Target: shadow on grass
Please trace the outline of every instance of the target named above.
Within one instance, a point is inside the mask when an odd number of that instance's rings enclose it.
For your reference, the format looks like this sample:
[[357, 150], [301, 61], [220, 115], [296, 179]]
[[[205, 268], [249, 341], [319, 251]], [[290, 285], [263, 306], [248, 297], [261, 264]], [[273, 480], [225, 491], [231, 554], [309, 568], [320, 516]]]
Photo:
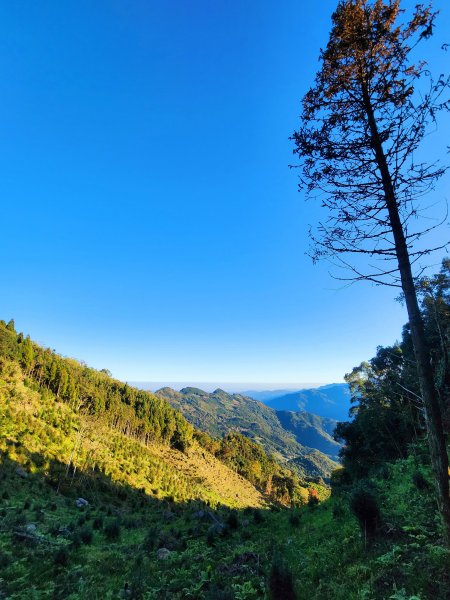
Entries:
[[[128, 485], [114, 481], [98, 468], [87, 470], [74, 469], [63, 462], [29, 451], [18, 442], [8, 441], [7, 451], [0, 455], [0, 597], [73, 599], [118, 598], [151, 598], [166, 600], [189, 598], [212, 600], [230, 600], [237, 597], [236, 591], [251, 598], [264, 597], [264, 582], [269, 581], [271, 558], [269, 517], [275, 515], [259, 509], [235, 510], [222, 506], [212, 509], [202, 500], [175, 502], [170, 498], [158, 499]], [[268, 549], [252, 542], [256, 535], [267, 537]]]

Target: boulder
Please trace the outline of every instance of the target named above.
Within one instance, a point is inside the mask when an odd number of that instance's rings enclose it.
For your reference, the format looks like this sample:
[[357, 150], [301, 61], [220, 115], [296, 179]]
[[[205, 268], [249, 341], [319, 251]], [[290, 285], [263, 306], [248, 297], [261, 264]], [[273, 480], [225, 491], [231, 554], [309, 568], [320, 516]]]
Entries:
[[171, 554], [171, 551], [166, 548], [159, 548], [156, 553], [158, 560], [167, 560]]
[[77, 507], [80, 508], [84, 508], [88, 506], [89, 506], [89, 502], [83, 498], [79, 497], [78, 499], [77, 497], [76, 503], [75, 501]]

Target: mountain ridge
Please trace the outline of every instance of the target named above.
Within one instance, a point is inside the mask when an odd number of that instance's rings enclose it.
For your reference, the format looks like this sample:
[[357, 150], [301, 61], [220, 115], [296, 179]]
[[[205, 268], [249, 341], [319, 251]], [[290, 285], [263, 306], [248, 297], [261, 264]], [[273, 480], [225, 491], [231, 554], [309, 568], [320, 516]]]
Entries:
[[[191, 424], [214, 436], [221, 436], [230, 431], [237, 431], [263, 446], [268, 453], [297, 472], [302, 477], [311, 475], [328, 479], [332, 470], [338, 466], [335, 461], [337, 457], [340, 445], [331, 438], [328, 432], [320, 430], [318, 426], [321, 420], [319, 416], [300, 417], [295, 420], [296, 426], [290, 418], [292, 431], [282, 425], [276, 411], [259, 401], [241, 394], [231, 394], [219, 388], [211, 393], [195, 388], [185, 388], [179, 391], [166, 387], [154, 393], [169, 402], [173, 408], [180, 411]], [[309, 437], [316, 442], [316, 447], [310, 447], [301, 441], [301, 433], [309, 429], [316, 429], [316, 434]], [[322, 438], [325, 449], [330, 451], [330, 456], [324, 454], [317, 446]], [[294, 462], [300, 457], [306, 460], [299, 463]], [[309, 471], [306, 465], [311, 465]]]
[[339, 421], [345, 421], [349, 420], [349, 411], [351, 407], [351, 394], [348, 384], [344, 383], [328, 384], [315, 388], [303, 389], [276, 396], [267, 397], [268, 392], [254, 392], [254, 398], [257, 399], [261, 398], [264, 403], [275, 410], [290, 411], [298, 412], [303, 411], [326, 418], [330, 418]]

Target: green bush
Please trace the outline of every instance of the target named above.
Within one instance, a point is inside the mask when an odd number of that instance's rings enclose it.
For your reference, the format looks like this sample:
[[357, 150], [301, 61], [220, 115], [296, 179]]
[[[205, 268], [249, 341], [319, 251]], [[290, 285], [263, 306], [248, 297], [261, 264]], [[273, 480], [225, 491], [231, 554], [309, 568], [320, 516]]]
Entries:
[[291, 512], [289, 516], [289, 521], [292, 526], [297, 527], [300, 525], [300, 514], [297, 512]]
[[293, 575], [288, 566], [279, 553], [275, 553], [272, 562], [269, 574], [268, 585], [269, 596], [271, 600], [297, 600], [294, 585]]
[[264, 519], [262, 511], [258, 509], [254, 509], [253, 514], [253, 520], [255, 524], [260, 524], [264, 522]]
[[115, 541], [119, 539], [121, 530], [120, 523], [118, 519], [114, 519], [107, 522], [104, 528], [104, 533], [106, 538], [110, 541]]
[[350, 504], [351, 509], [358, 521], [362, 531], [367, 538], [370, 538], [374, 536], [380, 524], [380, 513], [376, 497], [370, 486], [364, 482], [360, 482], [351, 495]]
[[86, 545], [90, 545], [92, 543], [93, 539], [93, 532], [91, 528], [87, 526], [81, 529], [79, 533], [81, 541]]
[[70, 557], [68, 549], [66, 546], [62, 546], [56, 550], [53, 557], [53, 561], [55, 565], [62, 566], [67, 566]]
[[230, 512], [227, 518], [226, 522], [229, 528], [233, 530], [236, 530], [239, 526], [239, 522], [237, 514], [233, 511], [234, 512]]

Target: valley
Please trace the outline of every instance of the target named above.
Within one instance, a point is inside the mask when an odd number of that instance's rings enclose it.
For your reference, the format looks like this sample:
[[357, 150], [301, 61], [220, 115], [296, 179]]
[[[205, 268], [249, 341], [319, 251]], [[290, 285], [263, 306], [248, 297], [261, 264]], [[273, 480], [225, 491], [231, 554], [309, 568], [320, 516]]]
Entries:
[[[344, 468], [334, 465], [328, 457], [340, 452], [330, 435], [337, 422], [306, 412], [275, 410], [255, 399], [218, 390], [208, 393], [196, 388], [161, 390], [155, 394], [141, 391], [39, 345], [15, 330], [13, 321], [0, 323], [0, 594], [14, 600], [51, 597], [56, 599], [87, 600], [119, 597], [146, 600], [286, 600], [313, 599], [360, 600], [362, 594], [378, 600], [388, 597], [404, 600], [419, 590], [418, 599], [445, 599], [448, 586], [448, 552], [442, 545], [431, 490], [431, 473], [422, 439], [414, 439], [414, 453], [406, 457], [392, 454], [388, 437], [379, 436], [380, 457], [372, 461], [369, 479], [359, 474], [361, 448], [352, 456], [353, 441], [343, 448]], [[345, 439], [369, 414], [362, 408], [355, 421], [338, 424], [338, 430]], [[373, 392], [353, 384], [353, 393], [365, 403]], [[331, 487], [322, 483], [329, 468]], [[379, 418], [390, 418], [390, 408], [379, 414]], [[364, 428], [358, 435], [377, 435]], [[366, 532], [375, 517], [373, 534]]]
[[[306, 413], [280, 413], [260, 402], [244, 395], [228, 393], [220, 389], [208, 393], [196, 388], [184, 388], [178, 392], [169, 388], [163, 388], [155, 393], [166, 400], [172, 407], [181, 412], [190, 423], [213, 436], [222, 436], [231, 431], [237, 431], [259, 444], [277, 460], [293, 469], [302, 477], [320, 477], [328, 480], [332, 472], [337, 466], [337, 461], [340, 444], [333, 440], [329, 432], [334, 430], [336, 422]], [[296, 462], [300, 457], [303, 462]]]

